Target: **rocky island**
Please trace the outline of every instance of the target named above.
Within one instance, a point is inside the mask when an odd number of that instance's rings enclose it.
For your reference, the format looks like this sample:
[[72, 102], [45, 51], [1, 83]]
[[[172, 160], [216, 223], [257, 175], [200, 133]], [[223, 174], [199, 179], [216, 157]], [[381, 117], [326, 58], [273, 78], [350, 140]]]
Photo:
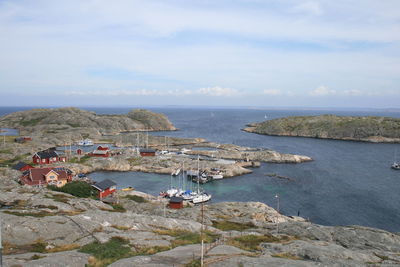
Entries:
[[258, 123], [249, 124], [243, 131], [261, 134], [280, 136], [292, 136], [331, 139], [359, 141], [372, 142], [383, 142], [400, 143], [400, 119], [396, 118], [364, 116], [365, 117], [326, 115], [318, 116], [295, 116], [270, 120]]

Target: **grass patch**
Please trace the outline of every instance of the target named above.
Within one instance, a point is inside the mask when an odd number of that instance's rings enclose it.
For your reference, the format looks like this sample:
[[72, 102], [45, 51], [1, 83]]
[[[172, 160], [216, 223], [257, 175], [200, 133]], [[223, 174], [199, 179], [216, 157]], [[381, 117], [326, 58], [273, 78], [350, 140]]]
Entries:
[[119, 237], [112, 237], [108, 242], [102, 243], [96, 241], [92, 243], [86, 245], [81, 248], [78, 252], [86, 253], [91, 255], [95, 258], [89, 259], [89, 266], [105, 266], [117, 260], [132, 255], [131, 249], [128, 245], [129, 241], [123, 238]]
[[25, 155], [18, 155], [13, 158], [9, 159], [0, 159], [0, 166], [4, 166], [15, 165], [15, 164], [23, 159], [24, 159]]
[[126, 212], [126, 209], [120, 204], [110, 204], [110, 205], [113, 209], [109, 211], [118, 212]]
[[31, 258], [30, 256], [30, 260], [36, 260], [47, 257], [45, 256], [34, 254]]
[[273, 257], [283, 258], [287, 259], [296, 260], [303, 260], [303, 258], [293, 255], [287, 252], [283, 253], [279, 253], [271, 255]]
[[126, 160], [131, 164], [129, 165], [136, 166], [137, 166], [141, 164], [142, 162], [142, 158], [140, 157], [136, 157], [134, 158], [130, 158]]
[[38, 118], [29, 120], [21, 120], [20, 123], [22, 126], [34, 126], [36, 125], [44, 119], [46, 117], [42, 117]]
[[140, 196], [134, 195], [126, 195], [124, 198], [140, 203], [144, 203], [149, 202], [146, 199]]
[[57, 206], [49, 205], [38, 205], [34, 206], [35, 208], [44, 209], [48, 209], [55, 210], [59, 208]]
[[30, 251], [32, 252], [45, 253], [46, 251], [46, 249], [47, 243], [42, 240], [38, 239], [40, 240], [38, 240], [34, 243], [30, 246], [32, 246]]
[[7, 211], [3, 211], [4, 213], [17, 216], [24, 216], [37, 217], [41, 217], [52, 216], [56, 215], [56, 213], [46, 212], [48, 211], [32, 212], [27, 212], [11, 211], [5, 210]]
[[4, 150], [0, 150], [0, 154], [12, 154], [13, 153], [12, 150], [8, 149], [2, 149]]
[[68, 125], [74, 128], [76, 128], [81, 127], [81, 125], [76, 123], [68, 123]]
[[260, 246], [260, 243], [267, 242], [277, 242], [280, 240], [277, 238], [272, 236], [266, 235], [261, 236], [255, 235], [247, 235], [243, 236], [234, 238], [228, 242], [229, 244], [237, 247], [244, 250], [251, 251], [257, 251], [261, 250]]
[[[153, 230], [153, 232], [158, 234], [161, 235], [168, 235], [176, 238], [171, 242], [171, 243], [173, 247], [181, 246], [183, 245], [196, 244], [201, 243], [201, 234], [179, 229], [161, 229], [157, 230]], [[213, 233], [209, 231], [204, 231], [203, 234], [203, 239], [205, 243], [211, 243], [215, 241], [219, 236], [218, 234]]]
[[153, 247], [144, 247], [138, 250], [134, 255], [136, 256], [151, 255], [161, 252], [166, 251], [171, 249], [171, 247], [167, 246], [155, 246]]
[[69, 159], [69, 163], [82, 163], [82, 164], [87, 162], [90, 158], [88, 155], [83, 155], [85, 156], [80, 157], [80, 159], [79, 159], [76, 157]]
[[55, 201], [68, 204], [69, 203], [68, 201], [72, 198], [62, 194], [52, 194], [50, 195], [45, 195], [46, 198], [53, 199]]
[[99, 142], [104, 143], [111, 143], [114, 141], [111, 139], [100, 139]]
[[200, 267], [201, 265], [201, 260], [197, 259], [193, 260], [184, 266], [187, 267]]
[[231, 230], [238, 231], [243, 231], [247, 229], [253, 228], [255, 227], [254, 224], [250, 223], [246, 223], [246, 224], [228, 221], [212, 221], [212, 226], [223, 231], [233, 231]]

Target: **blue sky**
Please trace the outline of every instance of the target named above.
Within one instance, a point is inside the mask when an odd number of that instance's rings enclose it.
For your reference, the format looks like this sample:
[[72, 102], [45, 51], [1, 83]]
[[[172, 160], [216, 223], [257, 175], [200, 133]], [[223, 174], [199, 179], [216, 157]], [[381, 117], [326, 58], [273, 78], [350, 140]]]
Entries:
[[53, 1], [49, 0], [0, 0], [0, 105], [61, 105], [65, 106], [84, 105], [201, 105], [232, 106], [280, 106], [400, 108], [400, 0], [336, 0], [222, 0], [176, 1], [92, 0]]

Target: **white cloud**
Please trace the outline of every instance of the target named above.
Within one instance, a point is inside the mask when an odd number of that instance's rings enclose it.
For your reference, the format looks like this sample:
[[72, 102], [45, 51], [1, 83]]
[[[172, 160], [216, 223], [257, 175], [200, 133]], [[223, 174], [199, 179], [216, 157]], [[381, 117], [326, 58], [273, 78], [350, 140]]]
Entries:
[[301, 2], [298, 4], [294, 6], [292, 10], [297, 13], [298, 12], [309, 14], [313, 15], [318, 16], [322, 15], [324, 13], [322, 8], [320, 2], [316, 1], [304, 1], [306, 2]]
[[275, 96], [280, 95], [282, 95], [282, 91], [277, 89], [266, 89], [264, 90], [263, 90], [262, 94], [267, 95]]
[[240, 94], [240, 92], [238, 90], [230, 88], [224, 88], [217, 86], [213, 87], [203, 88], [201, 88], [196, 92], [202, 95], [213, 96], [224, 96], [228, 97], [241, 95]]
[[310, 94], [312, 96], [319, 96], [336, 95], [338, 91], [330, 89], [327, 87], [322, 85], [311, 91]]
[[351, 96], [358, 96], [363, 95], [363, 92], [359, 90], [355, 89], [352, 89], [348, 90], [344, 90], [343, 93], [344, 95]]
[[195, 90], [150, 90], [146, 89], [132, 90], [96, 90], [75, 90], [69, 91], [64, 94], [68, 95], [89, 96], [180, 96], [199, 95], [208, 96], [229, 97], [241, 95], [241, 94], [238, 90], [230, 88], [224, 88], [217, 86], [214, 87], [202, 88]]

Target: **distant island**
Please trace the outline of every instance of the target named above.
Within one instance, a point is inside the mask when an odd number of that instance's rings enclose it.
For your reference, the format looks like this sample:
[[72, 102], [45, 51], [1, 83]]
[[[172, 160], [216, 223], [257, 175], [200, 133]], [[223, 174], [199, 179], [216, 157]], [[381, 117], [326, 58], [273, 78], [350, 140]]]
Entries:
[[138, 109], [132, 110], [126, 114], [116, 115], [101, 115], [94, 112], [83, 110], [76, 108], [70, 107], [68, 108], [40, 109], [35, 109], [17, 112], [0, 117], [0, 127], [9, 128], [23, 128], [25, 134], [32, 134], [44, 136], [49, 133], [60, 133], [64, 135], [72, 135], [78, 133], [89, 136], [97, 135], [114, 134], [122, 132], [137, 131], [149, 131], [172, 130], [177, 130], [165, 115], [156, 113], [142, 109]]
[[396, 143], [400, 142], [400, 119], [387, 117], [357, 116], [320, 115], [318, 116], [294, 116], [270, 120], [259, 123], [251, 123], [243, 130], [249, 132], [267, 135], [284, 136], [311, 137], [311, 138], [332, 139], [371, 142], [387, 142]]

